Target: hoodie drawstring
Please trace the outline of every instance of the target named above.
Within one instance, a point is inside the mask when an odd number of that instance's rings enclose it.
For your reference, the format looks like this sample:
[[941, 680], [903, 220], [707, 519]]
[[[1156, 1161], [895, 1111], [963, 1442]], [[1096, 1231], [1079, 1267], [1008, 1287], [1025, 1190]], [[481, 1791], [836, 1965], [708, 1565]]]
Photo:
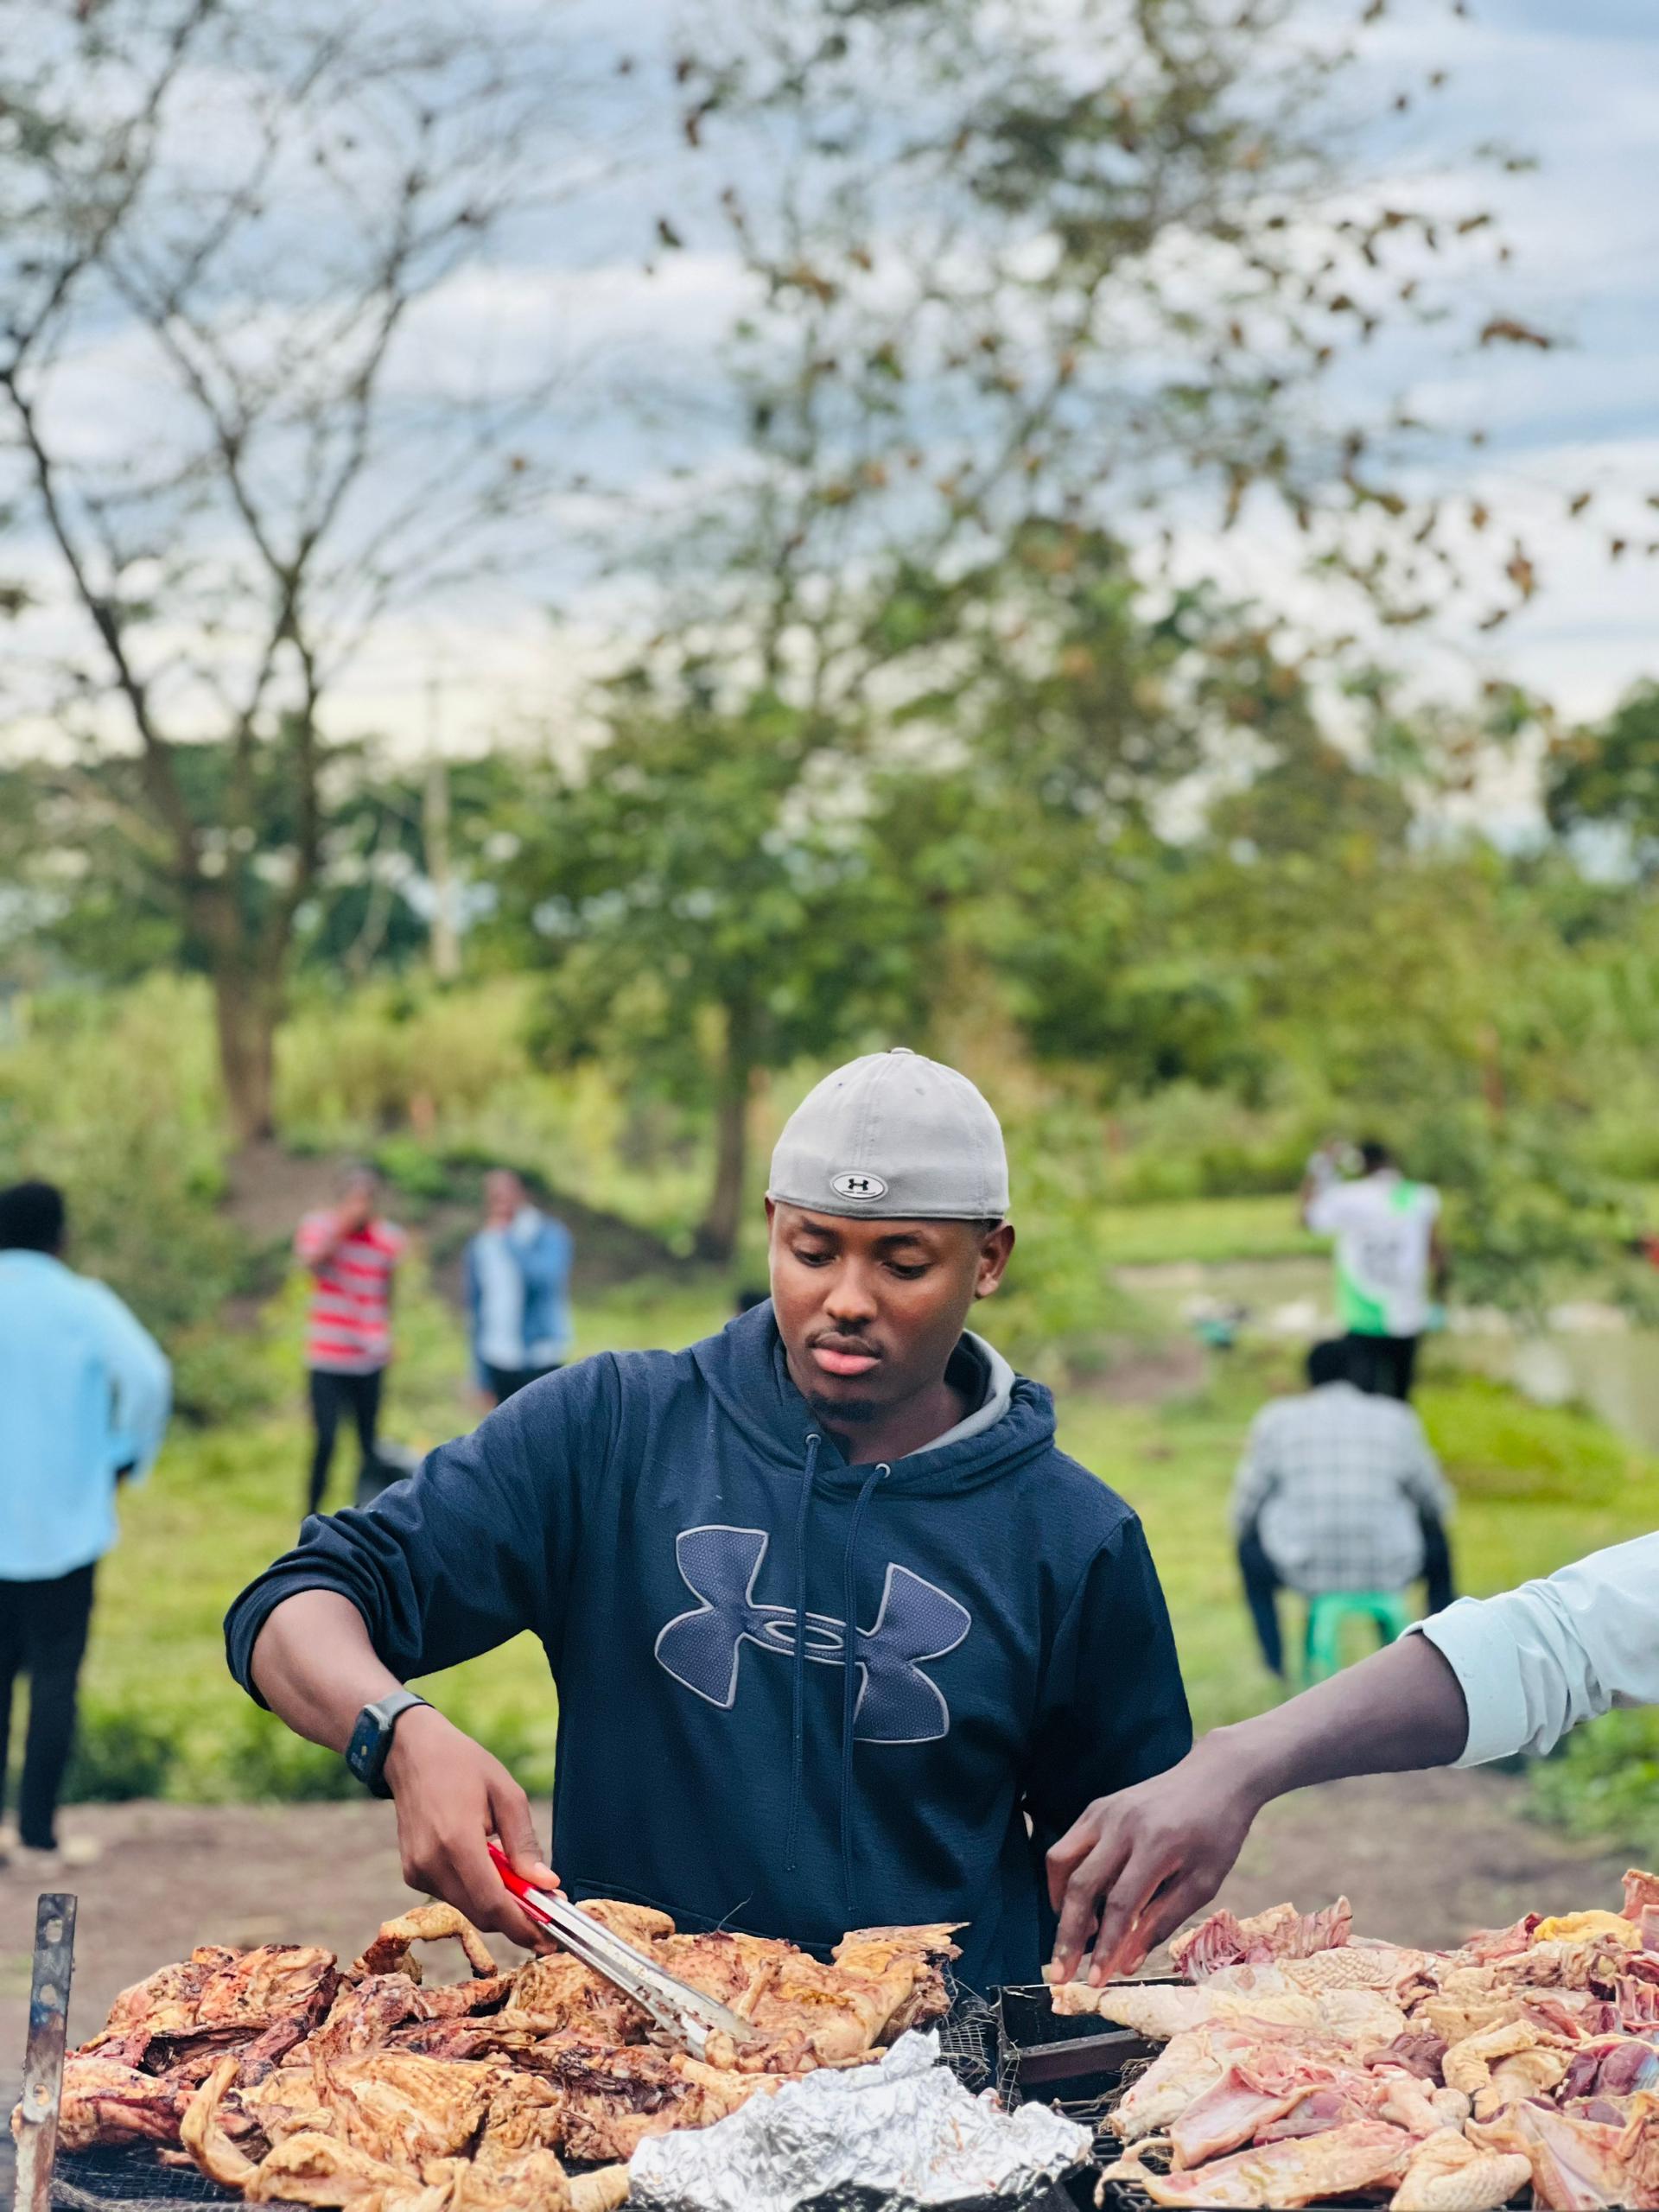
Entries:
[[842, 1764], [840, 1800], [840, 1835], [843, 1885], [849, 1924], [855, 1918], [853, 1847], [854, 1727], [857, 1671], [857, 1545], [860, 1528], [866, 1505], [877, 1484], [890, 1474], [890, 1466], [886, 1463], [875, 1465], [860, 1490], [852, 1513], [844, 1560], [842, 1663]]
[[807, 1656], [807, 1530], [821, 1438], [812, 1431], [806, 1437], [806, 1449], [795, 1531], [796, 1579], [792, 1681], [791, 1792], [785, 1839], [785, 1866], [790, 1872], [796, 1868], [796, 1849], [802, 1797], [804, 1756], [804, 1701]]

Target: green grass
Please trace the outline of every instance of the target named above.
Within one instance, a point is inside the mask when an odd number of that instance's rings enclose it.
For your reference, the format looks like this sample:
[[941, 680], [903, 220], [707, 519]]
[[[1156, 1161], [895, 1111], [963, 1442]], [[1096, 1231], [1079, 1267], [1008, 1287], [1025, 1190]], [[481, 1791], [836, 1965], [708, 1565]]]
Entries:
[[1124, 1265], [1184, 1261], [1212, 1262], [1315, 1255], [1329, 1248], [1300, 1228], [1294, 1192], [1227, 1198], [1163, 1201], [1102, 1208], [1097, 1216], [1103, 1253], [1109, 1264]]
[[[298, 1394], [296, 1294], [280, 1304], [264, 1357], [287, 1380], [283, 1410], [245, 1427], [177, 1432], [149, 1483], [125, 1501], [124, 1541], [105, 1566], [86, 1685], [87, 1726], [78, 1777], [86, 1795], [157, 1791], [187, 1800], [350, 1794], [340, 1763], [297, 1743], [239, 1696], [223, 1670], [219, 1623], [228, 1599], [293, 1539], [307, 1445]], [[1122, 1406], [1081, 1391], [1062, 1394], [1061, 1439], [1065, 1446], [1126, 1496], [1143, 1516], [1171, 1603], [1197, 1725], [1203, 1730], [1262, 1708], [1274, 1689], [1255, 1656], [1237, 1590], [1224, 1516], [1229, 1484], [1249, 1417], [1266, 1395], [1294, 1385], [1294, 1355], [1246, 1351], [1216, 1359], [1200, 1393], [1160, 1407]], [[1528, 1407], [1503, 1388], [1476, 1377], [1442, 1373], [1421, 1391], [1421, 1411], [1460, 1495], [1456, 1541], [1461, 1586], [1476, 1592], [1498, 1589], [1659, 1522], [1659, 1467], [1582, 1413]], [[488, 1739], [537, 1790], [550, 1782], [556, 1715], [542, 1652], [528, 1637], [424, 1685], [458, 1721]], [[464, 1348], [455, 1319], [429, 1294], [415, 1294], [402, 1312], [399, 1361], [389, 1382], [387, 1433], [421, 1448], [467, 1424]], [[721, 1285], [695, 1282], [659, 1295], [615, 1294], [582, 1312], [580, 1348], [684, 1343], [721, 1324], [727, 1309]], [[1630, 1808], [1621, 1797], [1612, 1808], [1628, 1828]], [[1585, 1777], [1608, 1800], [1606, 1777]]]

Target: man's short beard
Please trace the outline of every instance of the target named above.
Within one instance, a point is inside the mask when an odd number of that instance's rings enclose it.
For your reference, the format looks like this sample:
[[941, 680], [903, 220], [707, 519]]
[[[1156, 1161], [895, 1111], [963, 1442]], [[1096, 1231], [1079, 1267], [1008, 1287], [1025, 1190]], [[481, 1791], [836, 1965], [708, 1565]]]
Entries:
[[807, 1403], [815, 1414], [831, 1428], [850, 1427], [868, 1423], [877, 1419], [885, 1409], [880, 1402], [868, 1399], [839, 1399], [807, 1393]]

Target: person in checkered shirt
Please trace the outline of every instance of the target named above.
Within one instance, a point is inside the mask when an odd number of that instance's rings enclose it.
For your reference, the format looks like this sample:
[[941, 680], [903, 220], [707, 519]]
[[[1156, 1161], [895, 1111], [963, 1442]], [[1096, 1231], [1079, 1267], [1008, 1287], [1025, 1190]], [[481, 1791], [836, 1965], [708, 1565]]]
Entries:
[[1313, 1345], [1307, 1360], [1308, 1391], [1270, 1402], [1256, 1415], [1236, 1479], [1230, 1511], [1245, 1594], [1265, 1662], [1274, 1675], [1284, 1675], [1284, 1656], [1275, 1597], [1281, 1587], [1311, 1596], [1344, 1591], [1399, 1592], [1424, 1579], [1429, 1613], [1442, 1611], [1454, 1597], [1446, 1527], [1454, 1500], [1414, 1411], [1396, 1398], [1368, 1393], [1355, 1384], [1350, 1344], [1334, 1340]]

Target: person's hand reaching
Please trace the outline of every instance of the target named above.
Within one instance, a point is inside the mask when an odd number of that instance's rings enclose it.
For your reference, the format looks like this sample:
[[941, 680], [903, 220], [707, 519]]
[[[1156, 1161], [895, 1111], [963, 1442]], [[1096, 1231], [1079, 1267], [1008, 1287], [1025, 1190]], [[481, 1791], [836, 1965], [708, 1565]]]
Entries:
[[541, 1888], [557, 1891], [559, 1878], [543, 1859], [525, 1794], [503, 1764], [431, 1707], [410, 1708], [399, 1719], [385, 1771], [396, 1806], [404, 1877], [410, 1887], [441, 1897], [459, 1909], [480, 1929], [499, 1932], [523, 1948], [543, 1951], [555, 1948], [551, 1939], [534, 1923], [504, 1885], [489, 1856], [488, 1841], [493, 1835], [518, 1872]]
[[1060, 1915], [1051, 1979], [1072, 1980], [1085, 1953], [1091, 1953], [1087, 1977], [1093, 1985], [1136, 1971], [1154, 1948], [1214, 1897], [1233, 1865], [1262, 1801], [1247, 1764], [1232, 1754], [1224, 1736], [1212, 1736], [1168, 1772], [1090, 1804], [1046, 1855], [1050, 1904]]

